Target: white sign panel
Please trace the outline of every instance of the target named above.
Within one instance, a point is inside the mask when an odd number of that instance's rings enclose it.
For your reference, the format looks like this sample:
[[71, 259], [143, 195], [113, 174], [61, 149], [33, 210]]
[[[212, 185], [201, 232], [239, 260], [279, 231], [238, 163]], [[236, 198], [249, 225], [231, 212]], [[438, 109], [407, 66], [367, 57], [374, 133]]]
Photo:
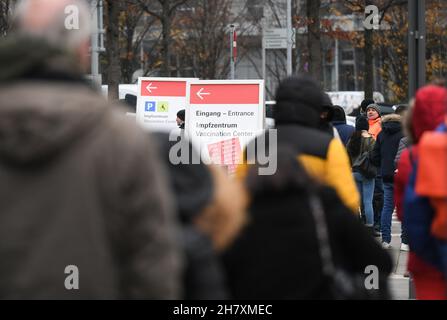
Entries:
[[264, 37], [267, 38], [287, 38], [287, 29], [285, 28], [266, 28], [264, 31]]
[[155, 131], [160, 131], [169, 132], [174, 129], [178, 128], [176, 121], [178, 111], [186, 108], [186, 101], [187, 85], [188, 81], [197, 79], [183, 78], [151, 78], [141, 77], [138, 81], [138, 92], [136, 116], [137, 121], [143, 128]]
[[[267, 49], [287, 49], [288, 41], [287, 32], [287, 28], [270, 28], [264, 30], [263, 36], [264, 48]], [[293, 42], [293, 48], [296, 48], [295, 41], [296, 31], [297, 30], [293, 29], [292, 35], [290, 40]]]
[[186, 113], [186, 130], [191, 141], [200, 151], [203, 158], [214, 163], [228, 167], [229, 172], [234, 172], [236, 165], [240, 162], [243, 148], [263, 130], [264, 116], [264, 80], [240, 80], [228, 81], [210, 80], [208, 81], [195, 81], [188, 84], [187, 108]]

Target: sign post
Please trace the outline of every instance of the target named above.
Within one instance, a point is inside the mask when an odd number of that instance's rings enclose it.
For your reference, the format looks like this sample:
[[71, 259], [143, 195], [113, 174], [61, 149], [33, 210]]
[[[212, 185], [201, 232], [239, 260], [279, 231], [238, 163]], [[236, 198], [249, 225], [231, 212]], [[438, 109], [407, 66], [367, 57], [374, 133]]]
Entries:
[[145, 129], [149, 130], [169, 132], [174, 129], [178, 128], [176, 121], [178, 111], [182, 109], [186, 109], [187, 82], [196, 79], [184, 78], [145, 78], [143, 77], [138, 79], [138, 92], [136, 116], [137, 122]]
[[234, 25], [230, 25], [230, 79], [235, 79], [235, 64], [237, 53], [237, 37]]
[[200, 152], [202, 157], [205, 161], [228, 167], [229, 174], [235, 171], [236, 165], [240, 163], [243, 148], [263, 130], [264, 124], [264, 80], [236, 80], [232, 81], [218, 80], [210, 80], [208, 81], [193, 81], [188, 84], [186, 118], [186, 131], [193, 144]]

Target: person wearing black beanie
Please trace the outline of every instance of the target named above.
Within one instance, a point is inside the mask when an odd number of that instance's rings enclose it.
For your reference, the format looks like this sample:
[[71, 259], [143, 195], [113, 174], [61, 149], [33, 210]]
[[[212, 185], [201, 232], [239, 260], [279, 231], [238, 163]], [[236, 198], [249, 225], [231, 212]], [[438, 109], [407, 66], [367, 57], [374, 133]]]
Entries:
[[344, 110], [341, 106], [337, 105], [333, 106], [333, 114], [334, 114], [331, 122], [335, 129], [338, 133], [342, 142], [346, 146], [349, 140], [349, 139], [354, 131], [355, 130], [353, 126], [346, 123], [346, 114]]
[[375, 104], [375, 101], [371, 99], [365, 99], [361, 102], [360, 109], [360, 113], [362, 114], [366, 114], [367, 107], [371, 105], [371, 104]]
[[317, 128], [320, 122], [320, 115], [323, 111], [324, 98], [323, 93], [318, 84], [313, 79], [306, 75], [300, 75], [300, 76], [288, 78], [281, 83], [277, 90], [275, 99], [276, 105], [273, 114], [276, 124], [280, 125], [285, 124], [298, 124], [308, 127]]
[[[318, 180], [334, 188], [347, 207], [357, 214], [359, 198], [355, 184], [351, 174], [349, 159], [344, 146], [340, 140], [320, 130], [321, 115], [324, 111], [325, 99], [324, 93], [317, 82], [305, 74], [288, 78], [281, 82], [276, 93], [276, 104], [273, 114], [275, 120], [277, 132], [277, 144], [289, 145], [296, 151], [297, 157], [308, 171], [309, 174]], [[264, 132], [264, 140], [258, 138], [251, 142], [256, 147], [259, 141], [270, 141]], [[250, 161], [256, 161], [256, 159], [246, 159]]]
[[357, 184], [358, 190], [361, 195], [362, 205], [362, 219], [372, 235], [377, 236], [379, 235], [374, 229], [374, 214], [373, 201], [375, 185], [375, 177], [367, 175], [366, 173], [362, 171], [359, 165], [364, 155], [367, 154], [373, 150], [375, 142], [373, 136], [368, 133], [369, 125], [367, 118], [361, 115], [356, 120], [355, 127], [355, 131], [352, 135], [347, 145], [347, 150], [351, 161], [354, 178]]

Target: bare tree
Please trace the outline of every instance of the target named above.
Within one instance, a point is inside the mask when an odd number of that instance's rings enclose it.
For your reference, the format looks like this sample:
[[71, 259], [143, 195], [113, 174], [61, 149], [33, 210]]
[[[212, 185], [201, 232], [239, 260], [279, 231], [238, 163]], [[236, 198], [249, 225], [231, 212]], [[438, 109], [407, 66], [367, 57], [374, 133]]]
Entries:
[[120, 32], [120, 24], [119, 18], [122, 6], [121, 1], [107, 0], [106, 3], [106, 20], [105, 18], [106, 26], [106, 43], [107, 65], [107, 77], [108, 93], [109, 99], [117, 100], [119, 96], [118, 89], [119, 91], [119, 84], [121, 79], [120, 56], [119, 36]]
[[320, 20], [320, 12], [321, 0], [306, 0], [306, 9], [308, 24], [308, 33], [307, 42], [309, 57], [308, 56], [309, 64], [309, 72], [317, 81], [321, 81], [321, 77], [322, 71], [321, 67], [322, 63], [321, 35]]
[[180, 18], [178, 23], [181, 27], [178, 45], [178, 52], [189, 64], [193, 66], [194, 76], [206, 79], [212, 79], [221, 78], [226, 75], [228, 67], [228, 62], [223, 59], [227, 55], [228, 39], [228, 26], [230, 23], [230, 19], [232, 0], [197, 0], [187, 8], [189, 8], [188, 14]]
[[16, 2], [16, 0], [1, 0], [0, 3], [0, 36], [5, 36], [9, 30], [10, 28], [10, 20], [12, 9]]
[[[373, 58], [374, 52], [374, 39], [373, 30], [369, 29], [365, 29], [363, 33], [364, 37], [364, 65], [364, 84], [365, 98], [371, 99], [373, 98], [374, 70]], [[380, 24], [389, 10], [396, 6], [400, 6], [408, 3], [408, 0], [345, 0], [346, 5], [355, 12], [362, 14], [365, 14], [365, 8], [370, 5], [376, 5], [380, 13], [379, 23]]]
[[158, 1], [150, 0], [138, 0], [139, 3], [144, 11], [149, 14], [157, 18], [161, 22], [162, 28], [162, 35], [161, 39], [162, 45], [162, 58], [163, 62], [162, 67], [162, 71], [163, 75], [168, 76], [170, 75], [171, 44], [172, 44], [171, 32], [173, 20], [178, 9], [181, 6], [188, 2], [190, 0], [156, 0]]
[[142, 56], [142, 47], [144, 45], [143, 41], [149, 33], [150, 30], [156, 27], [157, 19], [147, 14], [142, 10], [137, 0], [128, 0], [125, 4], [123, 12], [122, 26], [120, 28], [120, 37], [123, 41], [120, 41], [121, 61], [121, 66], [122, 82], [127, 83], [131, 83], [133, 74], [137, 68], [149, 68], [154, 67], [159, 58], [151, 59], [149, 64], [145, 63], [149, 60], [145, 56], [152, 56], [158, 49], [157, 45], [153, 45], [150, 51]]

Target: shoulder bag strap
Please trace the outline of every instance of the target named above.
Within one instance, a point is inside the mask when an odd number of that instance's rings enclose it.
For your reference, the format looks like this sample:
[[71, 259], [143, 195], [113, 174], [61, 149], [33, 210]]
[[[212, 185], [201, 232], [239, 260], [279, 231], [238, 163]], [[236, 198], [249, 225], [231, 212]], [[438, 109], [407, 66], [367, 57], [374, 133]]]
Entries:
[[311, 211], [315, 222], [315, 226], [317, 238], [319, 246], [319, 251], [322, 263], [323, 273], [328, 276], [333, 276], [335, 269], [332, 253], [329, 242], [329, 235], [326, 220], [322, 203], [319, 197], [315, 194], [311, 194], [309, 202]]

